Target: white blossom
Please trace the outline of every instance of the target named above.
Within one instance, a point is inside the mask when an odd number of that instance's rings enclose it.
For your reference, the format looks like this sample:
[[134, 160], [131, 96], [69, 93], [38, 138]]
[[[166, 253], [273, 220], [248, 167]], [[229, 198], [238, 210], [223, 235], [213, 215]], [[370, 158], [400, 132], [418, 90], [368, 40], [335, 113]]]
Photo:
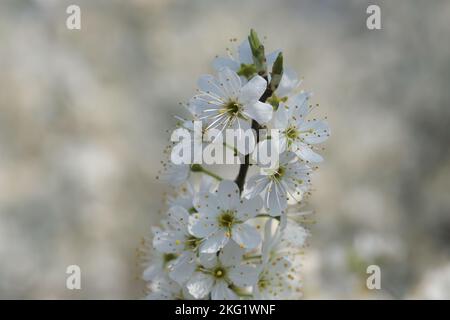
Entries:
[[251, 249], [257, 247], [260, 242], [260, 236], [257, 230], [245, 221], [255, 217], [260, 211], [262, 207], [262, 201], [260, 197], [256, 196], [251, 199], [240, 198], [238, 186], [232, 181], [225, 180], [220, 183], [218, 189], [213, 193], [206, 193], [200, 194], [196, 200], [195, 207], [198, 212], [192, 215], [189, 222], [189, 232], [199, 238], [205, 238], [200, 247], [200, 252], [209, 253], [214, 253], [222, 249], [231, 238], [242, 247]]
[[253, 119], [260, 123], [267, 123], [272, 117], [273, 108], [270, 104], [259, 101], [266, 89], [267, 85], [267, 81], [259, 75], [256, 75], [243, 85], [240, 78], [235, 72], [228, 68], [222, 68], [218, 73], [217, 79], [210, 75], [205, 75], [201, 76], [198, 82], [200, 89], [200, 93], [192, 98], [189, 104], [189, 108], [196, 119], [205, 120], [208, 124], [207, 129], [212, 128], [216, 128], [222, 130], [226, 128], [242, 129], [245, 130], [250, 128], [250, 121]]
[[255, 266], [241, 262], [243, 251], [239, 246], [232, 242], [230, 242], [220, 251], [219, 255], [213, 254], [209, 256], [204, 255], [201, 261], [201, 265], [188, 282], [186, 286], [190, 294], [198, 299], [203, 298], [209, 294], [213, 300], [225, 300], [238, 299], [237, 287], [245, 288], [253, 286], [256, 282], [257, 278], [257, 274]]
[[310, 174], [312, 170], [309, 166], [299, 161], [294, 153], [290, 152], [286, 152], [280, 155], [278, 165], [273, 168], [261, 168], [261, 173], [250, 177], [246, 185], [244, 197], [252, 198], [264, 193], [264, 205], [268, 213], [273, 216], [277, 216], [285, 213], [287, 206], [288, 195], [297, 201], [305, 190], [309, 187], [310, 181]]
[[313, 107], [308, 104], [310, 93], [302, 92], [289, 99], [287, 102], [281, 102], [278, 108], [274, 113], [273, 118], [269, 126], [274, 129], [279, 129], [280, 133], [280, 138], [279, 143], [281, 152], [286, 150], [294, 152], [297, 156], [306, 161], [314, 163], [323, 161], [322, 156], [313, 151], [313, 145], [321, 143], [328, 139], [330, 132], [328, 125], [325, 121], [314, 119], [305, 119], [308, 115]]
[[174, 206], [168, 211], [167, 230], [158, 230], [155, 234], [153, 241], [153, 246], [159, 251], [168, 254], [176, 255], [176, 258], [171, 261], [169, 265], [169, 277], [177, 282], [181, 284], [187, 281], [194, 271], [196, 267], [196, 258], [197, 254], [196, 250], [202, 239], [197, 238], [188, 232], [187, 226], [189, 218], [189, 214], [187, 210], [180, 206]]
[[307, 234], [299, 225], [293, 228], [283, 229], [279, 224], [273, 232], [274, 227], [273, 220], [269, 220], [266, 224], [265, 233], [262, 249], [262, 262], [259, 268], [259, 274], [257, 283], [254, 290], [254, 299], [290, 299], [301, 296], [300, 265], [298, 261], [299, 255], [299, 248], [302, 247]]

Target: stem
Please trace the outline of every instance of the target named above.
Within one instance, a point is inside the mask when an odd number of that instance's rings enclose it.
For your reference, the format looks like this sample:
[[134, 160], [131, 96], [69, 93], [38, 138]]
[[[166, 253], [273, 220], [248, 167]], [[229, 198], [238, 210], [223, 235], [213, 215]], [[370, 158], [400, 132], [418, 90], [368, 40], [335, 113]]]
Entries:
[[234, 147], [229, 145], [225, 142], [223, 142], [223, 145], [228, 148], [232, 150], [233, 150], [235, 156], [236, 156], [238, 152], [237, 148]]
[[201, 172], [206, 174], [218, 180], [218, 181], [222, 181], [223, 179], [223, 178], [216, 174], [206, 169], [200, 165], [198, 164], [193, 164], [191, 167], [191, 171], [194, 172]]
[[260, 255], [252, 255], [254, 256], [250, 256], [244, 257], [244, 260], [248, 261], [249, 260], [258, 260], [262, 259], [262, 256]]
[[219, 181], [222, 181], [223, 179], [223, 178], [216, 174], [202, 167], [201, 173], [202, 172], [214, 178]]
[[[241, 194], [242, 194], [243, 189], [246, 178], [247, 173], [250, 165], [250, 154], [246, 154], [244, 159], [244, 163], [240, 165], [239, 171], [237, 176], [235, 180], [235, 182], [237, 185]], [[259, 101], [264, 102], [271, 96], [273, 92], [272, 91], [269, 85], [267, 76], [263, 77], [267, 82], [267, 87], [265, 91], [259, 100]], [[251, 127], [256, 131], [256, 143], [260, 142], [259, 141], [259, 130], [261, 127], [260, 125], [257, 121], [253, 120], [252, 121]]]

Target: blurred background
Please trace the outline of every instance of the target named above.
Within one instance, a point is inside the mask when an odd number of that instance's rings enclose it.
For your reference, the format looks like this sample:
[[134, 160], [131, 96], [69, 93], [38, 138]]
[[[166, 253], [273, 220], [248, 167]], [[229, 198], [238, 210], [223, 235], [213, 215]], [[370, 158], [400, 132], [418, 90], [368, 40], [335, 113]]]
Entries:
[[[450, 298], [450, 90], [449, 1], [333, 1], [329, 0], [273, 1], [78, 0], [2, 0], [0, 4], [0, 298], [117, 298], [132, 299], [141, 297], [145, 285], [139, 278], [141, 270], [136, 251], [151, 225], [159, 222], [163, 193], [167, 187], [155, 179], [168, 137], [167, 130], [174, 126], [176, 114], [184, 115], [177, 103], [188, 100], [194, 92], [198, 75], [212, 71], [211, 62], [215, 55], [224, 55], [230, 38], [244, 39], [252, 26], [264, 37], [267, 50], [283, 49], [286, 62], [305, 78], [303, 88], [314, 91], [318, 116], [327, 116], [333, 132], [323, 153], [326, 160], [314, 178], [314, 192], [310, 203], [317, 213], [304, 265], [304, 298], [352, 298], [361, 299]], [[78, 264], [82, 271], [82, 290], [66, 290], [66, 266]], [[66, 29], [66, 9], [71, 3], [81, 6], [82, 30]], [[381, 267], [381, 290], [366, 290], [366, 267], [375, 263]], [[382, 30], [367, 30], [366, 9], [370, 3], [381, 7]]]

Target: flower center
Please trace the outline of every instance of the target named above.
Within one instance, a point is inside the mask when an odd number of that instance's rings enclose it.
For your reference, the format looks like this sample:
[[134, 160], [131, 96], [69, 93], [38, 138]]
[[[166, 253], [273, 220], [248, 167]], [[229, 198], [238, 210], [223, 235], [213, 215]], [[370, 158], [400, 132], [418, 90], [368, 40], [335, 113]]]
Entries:
[[235, 101], [230, 100], [225, 106], [223, 112], [226, 113], [231, 116], [237, 116], [240, 114], [242, 107], [242, 105]]
[[165, 267], [168, 263], [178, 257], [175, 254], [171, 253], [167, 253], [163, 255], [163, 263]]
[[258, 286], [260, 289], [264, 289], [268, 287], [269, 285], [269, 281], [263, 278], [261, 278], [258, 282]]
[[295, 126], [291, 126], [286, 129], [285, 134], [288, 139], [294, 140], [298, 138], [299, 136], [299, 132]]
[[230, 229], [234, 223], [235, 221], [235, 217], [233, 212], [229, 210], [225, 211], [223, 211], [222, 214], [219, 215], [218, 220], [219, 226], [221, 227]]
[[286, 173], [286, 169], [283, 167], [279, 167], [277, 171], [272, 175], [273, 178], [277, 180], [281, 179], [285, 174]]
[[194, 250], [200, 245], [201, 239], [197, 238], [193, 236], [189, 236], [186, 241], [186, 250]]
[[223, 268], [219, 267], [220, 268], [216, 268], [213, 273], [215, 278], [223, 278], [225, 275], [225, 270]]

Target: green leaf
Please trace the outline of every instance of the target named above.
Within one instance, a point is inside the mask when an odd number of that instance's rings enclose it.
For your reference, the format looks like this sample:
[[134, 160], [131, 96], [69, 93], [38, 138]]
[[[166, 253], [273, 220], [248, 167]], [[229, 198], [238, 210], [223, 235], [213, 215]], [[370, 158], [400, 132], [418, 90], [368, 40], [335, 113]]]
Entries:
[[240, 66], [239, 70], [237, 72], [238, 75], [246, 77], [247, 79], [251, 79], [255, 73], [258, 73], [254, 64], [243, 64], [243, 62]]
[[272, 91], [275, 91], [278, 87], [282, 77], [283, 73], [283, 57], [282, 52], [280, 52], [277, 57], [273, 65], [271, 75], [270, 87]]
[[266, 76], [267, 75], [267, 71], [265, 53], [264, 47], [261, 43], [256, 32], [252, 29], [251, 28], [250, 34], [248, 37], [249, 42], [252, 53], [254, 64], [256, 68], [257, 73], [262, 76]]

